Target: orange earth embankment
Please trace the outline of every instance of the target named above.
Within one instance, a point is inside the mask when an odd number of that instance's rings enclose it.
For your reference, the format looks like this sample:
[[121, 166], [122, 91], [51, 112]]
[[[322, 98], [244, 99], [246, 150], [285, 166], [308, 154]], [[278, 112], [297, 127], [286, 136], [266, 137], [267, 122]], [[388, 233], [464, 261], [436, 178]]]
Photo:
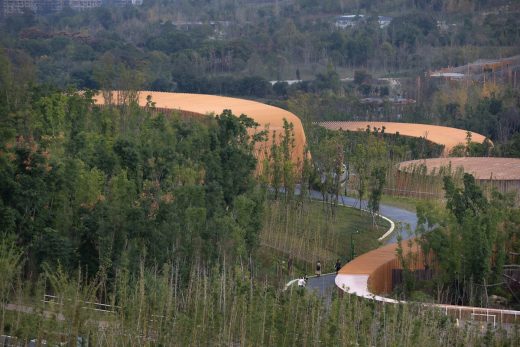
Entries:
[[[385, 133], [394, 134], [398, 134], [411, 137], [421, 137], [427, 140], [444, 146], [444, 154], [446, 155], [457, 145], [466, 143], [468, 131], [460, 129], [442, 126], [411, 123], [387, 122], [359, 121], [338, 122], [321, 122], [320, 125], [330, 130], [359, 131], [365, 131], [369, 125], [370, 129], [379, 128], [380, 130], [384, 127]], [[474, 142], [483, 143], [486, 137], [477, 133], [471, 132], [471, 140]]]
[[[402, 268], [397, 256], [398, 243], [393, 243], [365, 253], [354, 259], [341, 268], [338, 274], [343, 275], [364, 275], [368, 276], [367, 287], [370, 292], [377, 295], [386, 294], [392, 292], [392, 270]], [[408, 265], [411, 270], [424, 269], [424, 260], [418, 246], [414, 241], [411, 245], [406, 241], [402, 241], [402, 247], [403, 257], [407, 258], [414, 253], [414, 259]]]
[[495, 189], [502, 193], [512, 192], [520, 200], [520, 158], [480, 157], [455, 157], [453, 158], [437, 158], [416, 160], [401, 162], [398, 166], [398, 170], [396, 174], [396, 187], [399, 189], [406, 186], [407, 182], [411, 181], [415, 171], [420, 172], [426, 179], [420, 180], [413, 185], [413, 190], [425, 193], [426, 196], [443, 196], [443, 191], [438, 189], [442, 186], [442, 176], [450, 173], [454, 173], [460, 170], [466, 173], [473, 175], [477, 183], [486, 191], [490, 193]]
[[401, 162], [398, 166], [399, 170], [406, 172], [411, 171], [416, 166], [423, 165], [427, 170], [426, 174], [430, 174], [433, 172], [440, 172], [441, 168], [450, 167], [453, 171], [460, 167], [464, 172], [472, 174], [476, 180], [515, 181], [520, 181], [520, 159], [516, 158], [486, 157], [455, 157], [453, 158], [438, 158], [424, 159]]
[[[392, 292], [392, 273], [394, 269], [403, 269], [396, 253], [398, 244], [391, 244], [364, 254], [342, 267], [336, 277], [335, 282], [342, 290], [365, 298], [388, 303], [407, 303], [405, 302], [380, 296]], [[469, 321], [491, 324], [495, 327], [504, 324], [514, 324], [520, 321], [520, 311], [476, 307], [439, 304], [422, 304], [425, 306], [437, 309], [444, 314], [460, 321]], [[408, 241], [403, 241], [402, 246], [403, 256], [406, 260], [408, 268], [412, 270], [425, 269], [426, 263], [432, 263], [432, 259], [424, 259], [418, 245], [414, 242], [410, 245]]]
[[[260, 125], [256, 130], [250, 129], [250, 134], [268, 129], [268, 142], [257, 144], [255, 151], [260, 164], [264, 158], [266, 153], [269, 155], [273, 137], [278, 144], [280, 141], [280, 137], [284, 131], [283, 127], [285, 119], [294, 126], [294, 147], [291, 156], [294, 163], [300, 165], [303, 161], [304, 151], [306, 144], [306, 139], [303, 127], [299, 118], [291, 112], [279, 108], [254, 101], [242, 99], [212, 95], [147, 91], [140, 91], [138, 97], [140, 106], [145, 107], [147, 104], [147, 97], [151, 95], [151, 101], [154, 102], [157, 109], [165, 109], [193, 115], [216, 115], [221, 114], [223, 110], [229, 109], [237, 116], [244, 114], [253, 119]], [[105, 105], [105, 100], [102, 94], [99, 94], [94, 97], [96, 105]], [[117, 96], [112, 100], [118, 100]]]

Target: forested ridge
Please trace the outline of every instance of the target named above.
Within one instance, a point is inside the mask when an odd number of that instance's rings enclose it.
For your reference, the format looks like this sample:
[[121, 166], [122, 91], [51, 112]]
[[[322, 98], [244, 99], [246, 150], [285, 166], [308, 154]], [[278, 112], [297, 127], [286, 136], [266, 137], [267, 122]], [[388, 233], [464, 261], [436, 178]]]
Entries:
[[[488, 71], [483, 81], [446, 83], [428, 77], [429, 71], [472, 63], [480, 59], [497, 59], [519, 54], [518, 3], [505, 1], [366, 1], [360, 2], [335, 0], [323, 2], [293, 1], [145, 1], [143, 5], [120, 8], [102, 7], [80, 12], [68, 10], [49, 16], [35, 16], [29, 12], [4, 18], [0, 23], [0, 43], [17, 73], [20, 83], [33, 80], [60, 88], [176, 91], [238, 96], [258, 99], [289, 109], [301, 116], [302, 104], [314, 121], [379, 119], [447, 125], [481, 133], [496, 143], [494, 155], [518, 156], [519, 107], [517, 67], [498, 76]], [[336, 27], [337, 17], [342, 14], [363, 15], [365, 19], [348, 28]], [[387, 26], [380, 27], [377, 16], [388, 16], [392, 19]], [[408, 104], [394, 103], [401, 98], [416, 101]], [[381, 98], [377, 103], [366, 102], [366, 98]], [[290, 85], [283, 80], [301, 80]], [[268, 81], [281, 81], [273, 85]]]
[[[518, 29], [515, 20], [519, 8], [507, 1], [378, 1], [360, 2], [336, 0], [316, 3], [309, 1], [294, 0], [281, 2], [276, 1], [145, 1], [143, 6], [118, 8], [103, 7], [83, 12], [68, 11], [44, 17], [27, 14], [7, 17], [2, 24], [2, 45], [18, 52], [37, 65], [40, 79], [64, 86], [72, 84], [82, 88], [104, 88], [98, 74], [105, 69], [131, 69], [147, 89], [190, 91], [212, 88], [230, 94], [262, 96], [269, 88], [265, 80], [308, 79], [325, 74], [328, 63], [342, 75], [350, 69], [362, 69], [384, 73], [411, 70], [415, 72], [449, 66], [462, 65], [477, 59], [517, 54]], [[335, 26], [335, 16], [348, 13], [368, 16], [368, 20], [346, 30], [338, 30]], [[376, 19], [378, 15], [391, 16], [392, 22], [382, 29]]]
[[243, 256], [255, 246], [259, 229], [262, 195], [255, 191], [251, 176], [257, 162], [252, 155], [246, 128], [253, 125], [252, 120], [226, 112], [215, 119], [208, 118], [206, 122], [166, 118], [165, 116], [152, 117], [150, 112], [133, 105], [122, 108], [99, 109], [94, 107], [89, 95], [54, 93], [34, 89], [30, 101], [20, 115], [9, 112], [2, 129], [17, 135], [4, 138], [2, 146], [2, 221], [4, 234], [17, 234], [17, 245], [26, 247], [27, 273], [37, 273], [39, 265], [45, 262], [71, 270], [80, 266], [91, 276], [101, 271], [113, 274], [113, 267], [125, 261], [136, 270], [140, 257], [147, 260], [147, 264], [161, 264], [175, 258], [185, 264], [182, 268], [189, 269], [195, 259], [211, 263], [222, 253], [226, 253], [232, 263], [235, 256]]
[[[402, 282], [389, 296], [405, 300], [518, 309], [520, 294], [515, 272], [518, 267], [520, 214], [515, 196], [481, 189], [471, 175], [442, 171], [445, 200], [399, 199], [384, 193], [400, 161], [440, 156], [444, 148], [423, 138], [408, 138], [376, 128], [360, 132], [332, 132], [316, 125], [322, 120], [384, 120], [439, 124], [478, 132], [490, 139], [483, 144], [472, 142], [470, 136], [450, 156], [520, 156], [520, 94], [514, 65], [509, 72], [482, 71], [483, 79], [460, 81], [429, 78], [429, 71], [483, 60], [519, 55], [518, 3], [505, 1], [406, 0], [362, 1], [145, 0], [143, 6], [109, 7], [37, 16], [28, 11], [0, 20], [0, 335], [12, 335], [24, 344], [30, 340], [89, 345], [242, 345], [246, 346], [343, 345], [448, 346], [457, 345], [514, 346], [520, 344], [518, 327], [491, 329], [469, 324], [460, 326], [453, 318], [421, 304], [391, 306], [335, 292], [323, 298], [301, 288], [282, 290], [288, 280], [313, 273], [316, 260], [322, 261], [324, 272], [331, 272], [337, 258], [343, 263], [381, 244], [376, 240], [389, 226], [377, 217], [381, 202], [404, 204], [420, 218], [415, 234], [423, 252], [432, 256], [432, 280], [420, 281], [404, 265]], [[144, 108], [136, 104], [137, 90], [202, 93], [245, 97], [288, 109], [302, 119], [308, 143], [302, 164], [290, 162], [293, 140], [292, 124], [286, 122], [278, 144], [261, 131], [250, 137], [248, 130], [259, 126], [252, 119], [229, 110], [216, 115], [193, 117], [156, 110], [152, 97]], [[124, 91], [126, 103], [97, 107], [91, 99], [96, 92]], [[340, 206], [340, 196], [348, 194], [365, 203], [368, 212]], [[347, 28], [337, 28], [337, 16], [346, 14], [363, 15], [364, 19]], [[265, 141], [269, 154], [259, 164], [253, 150], [256, 141]], [[310, 200], [310, 189], [322, 193], [320, 202]], [[388, 26], [381, 27], [377, 16], [391, 16]]]

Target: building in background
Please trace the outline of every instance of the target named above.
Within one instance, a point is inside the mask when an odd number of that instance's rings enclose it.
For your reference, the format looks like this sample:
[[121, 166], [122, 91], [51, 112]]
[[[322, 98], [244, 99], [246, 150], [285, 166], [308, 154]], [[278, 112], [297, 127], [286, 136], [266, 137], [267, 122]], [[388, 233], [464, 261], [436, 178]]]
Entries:
[[355, 26], [364, 21], [365, 17], [364, 15], [341, 15], [336, 18], [335, 26], [340, 29], [343, 29], [355, 27]]
[[68, 5], [71, 9], [78, 10], [84, 10], [99, 7], [103, 4], [101, 0], [68, 0]]
[[0, 16], [5, 17], [16, 14], [21, 14], [25, 11], [29, 11], [38, 14], [43, 14], [56, 13], [61, 11], [65, 8], [70, 7], [71, 9], [80, 11], [99, 7], [103, 5], [123, 6], [130, 5], [141, 5], [143, 0], [0, 0]]
[[[336, 28], [341, 29], [353, 28], [360, 24], [365, 23], [372, 18], [373, 19], [374, 17], [367, 16], [360, 14], [351, 14], [349, 15], [343, 15], [336, 17], [335, 24], [334, 24]], [[381, 29], [385, 28], [390, 25], [393, 18], [388, 16], [377, 16], [377, 21]]]
[[28, 10], [36, 13], [37, 9], [36, 0], [1, 0], [1, 8], [0, 13], [1, 11], [2, 16], [7, 16], [13, 14], [20, 14]]

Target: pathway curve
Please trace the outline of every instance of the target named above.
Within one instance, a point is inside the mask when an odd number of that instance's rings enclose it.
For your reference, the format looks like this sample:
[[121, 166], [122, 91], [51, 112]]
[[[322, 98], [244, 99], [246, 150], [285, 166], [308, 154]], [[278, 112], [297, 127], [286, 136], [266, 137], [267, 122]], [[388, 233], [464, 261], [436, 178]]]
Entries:
[[[373, 294], [369, 289], [369, 281], [374, 293], [385, 293], [391, 291], [389, 283], [388, 272], [396, 258], [397, 240], [398, 233], [394, 232], [386, 241], [387, 245], [363, 254], [353, 260], [342, 267], [337, 275], [310, 278], [307, 287], [327, 298], [327, 294], [336, 286], [347, 293], [383, 302], [398, 303], [400, 301]], [[325, 122], [320, 125], [331, 130], [342, 130], [365, 131], [367, 126], [385, 128], [385, 132], [415, 137], [423, 137], [435, 143], [444, 145], [444, 155], [447, 155], [454, 146], [466, 143], [467, 130], [420, 124], [357, 122]], [[484, 317], [485, 322], [491, 323], [491, 318], [494, 328], [498, 322], [503, 326], [504, 324], [515, 323], [520, 320], [520, 311], [434, 304], [424, 304], [441, 309], [447, 314], [457, 318], [457, 322], [473, 320]], [[399, 208], [383, 204], [379, 207], [381, 214], [406, 227], [400, 227], [402, 239], [406, 240], [412, 237], [412, 231], [416, 229], [417, 223], [417, 217], [415, 213]], [[347, 206], [359, 207], [357, 199], [341, 196], [340, 200]], [[417, 253], [416, 245], [404, 243], [402, 252], [409, 253]], [[486, 139], [480, 134], [472, 133], [472, 140], [481, 143]], [[315, 198], [321, 198], [321, 194], [314, 191], [311, 195]]]
[[[404, 209], [384, 204], [380, 204], [380, 214], [394, 222], [403, 225], [409, 225], [409, 228], [403, 228], [402, 239], [407, 239], [411, 237], [411, 234], [406, 230], [415, 230], [417, 223], [417, 217], [415, 213]], [[329, 298], [331, 293], [336, 287], [336, 273], [331, 273], [329, 274], [325, 274], [319, 277], [313, 276], [309, 277], [309, 279], [306, 288], [325, 298]], [[339, 199], [340, 204], [348, 207], [359, 208], [359, 199], [341, 195]], [[389, 244], [397, 242], [397, 231], [395, 231], [384, 241]], [[311, 198], [318, 200], [318, 199], [322, 199], [322, 194], [317, 191], [311, 191], [310, 194]], [[365, 208], [367, 204], [367, 200], [362, 200], [361, 207]], [[360, 286], [363, 287], [363, 282]]]
[[[411, 211], [386, 204], [380, 204], [380, 214], [383, 216], [388, 218], [394, 222], [403, 225], [409, 225], [411, 231], [415, 230], [417, 223], [417, 218], [416, 213]], [[340, 204], [349, 207], [359, 208], [359, 199], [347, 196], [341, 195], [340, 194], [339, 199]], [[322, 194], [317, 191], [311, 191], [310, 194], [313, 199], [322, 200]], [[397, 233], [393, 233], [386, 241], [386, 243], [393, 243], [397, 241]], [[403, 239], [408, 239], [411, 235], [406, 230], [403, 234]], [[362, 200], [361, 207], [366, 208], [368, 202], [366, 200]]]
[[[386, 245], [366, 253], [347, 264], [340, 270], [338, 276], [334, 273], [326, 274], [319, 277], [314, 276], [309, 278], [307, 289], [320, 295], [327, 303], [331, 300], [333, 291], [338, 287], [347, 293], [382, 302], [393, 303], [407, 303], [371, 293], [368, 288], [369, 274], [373, 274], [373, 270], [366, 270], [395, 258], [396, 250], [396, 231], [386, 241]], [[520, 321], [520, 311], [464, 306], [459, 306], [440, 304], [424, 304], [425, 306], [434, 307], [457, 320], [457, 324], [472, 321], [478, 321], [482, 324], [491, 324], [494, 329], [498, 325], [510, 330], [512, 325]], [[417, 223], [417, 216], [413, 212], [392, 206], [381, 204], [381, 213], [404, 225], [407, 224], [411, 227], [403, 230], [403, 240], [412, 237], [410, 231], [415, 230]], [[349, 197], [341, 196], [340, 200], [346, 206], [359, 207], [359, 200]], [[321, 197], [320, 192], [312, 192], [311, 196], [316, 199]], [[413, 248], [408, 250], [405, 242], [403, 251], [414, 252]], [[362, 201], [362, 205], [367, 203]]]

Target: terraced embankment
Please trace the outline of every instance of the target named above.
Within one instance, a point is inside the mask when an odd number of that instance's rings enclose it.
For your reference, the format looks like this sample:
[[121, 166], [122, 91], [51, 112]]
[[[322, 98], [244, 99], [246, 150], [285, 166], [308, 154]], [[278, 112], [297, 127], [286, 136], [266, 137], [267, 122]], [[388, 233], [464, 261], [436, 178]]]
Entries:
[[[404, 302], [382, 296], [392, 291], [392, 270], [401, 268], [397, 255], [398, 243], [392, 243], [361, 255], [341, 268], [335, 279], [335, 284], [344, 291], [368, 299], [390, 303], [406, 303]], [[437, 304], [424, 304], [428, 306], [440, 309], [444, 313], [460, 321], [479, 321], [488, 324], [505, 326], [512, 324], [520, 323], [520, 311], [464, 306]], [[413, 261], [408, 264], [411, 270], [424, 269], [424, 260], [416, 243], [402, 242], [403, 257], [414, 254]]]
[[[399, 134], [403, 136], [422, 138], [437, 144], [444, 146], [444, 155], [448, 155], [455, 146], [466, 143], [468, 134], [468, 131], [460, 129], [442, 126], [411, 123], [387, 122], [359, 121], [349, 121], [345, 122], [337, 121], [331, 122], [321, 122], [319, 125], [330, 130], [359, 131], [366, 131], [368, 125], [371, 130], [377, 127], [381, 131], [384, 127], [384, 132], [388, 134]], [[485, 136], [470, 131], [472, 142], [484, 143]]]
[[[268, 129], [268, 142], [257, 143], [255, 150], [260, 166], [265, 155], [270, 153], [273, 137], [278, 144], [284, 132], [284, 119], [293, 124], [294, 136], [294, 146], [291, 156], [295, 164], [302, 163], [306, 141], [304, 130], [300, 119], [292, 113], [280, 108], [249, 100], [220, 96], [199, 94], [173, 93], [149, 91], [139, 91], [137, 95], [139, 106], [145, 107], [149, 104], [148, 95], [154, 104], [153, 110], [165, 113], [177, 112], [181, 114], [192, 116], [219, 115], [225, 110], [230, 110], [237, 116], [243, 114], [253, 119], [259, 124], [258, 128], [249, 130], [250, 135]], [[119, 92], [112, 92], [110, 104], [121, 104], [125, 99]], [[94, 96], [95, 104], [104, 106], [108, 103], [102, 93]]]
[[423, 182], [418, 182], [414, 189], [424, 196], [440, 198], [444, 195], [442, 189], [442, 180], [443, 172], [456, 172], [459, 170], [473, 175], [476, 181], [485, 191], [490, 192], [494, 189], [502, 193], [511, 193], [516, 194], [518, 200], [520, 200], [520, 158], [472, 157], [461, 157], [453, 158], [449, 158], [437, 158], [406, 161], [399, 164], [397, 174], [396, 185], [398, 189], [402, 186], [406, 186], [406, 181], [413, 181], [409, 178], [417, 174], [413, 173], [419, 171], [425, 176], [432, 178]]

